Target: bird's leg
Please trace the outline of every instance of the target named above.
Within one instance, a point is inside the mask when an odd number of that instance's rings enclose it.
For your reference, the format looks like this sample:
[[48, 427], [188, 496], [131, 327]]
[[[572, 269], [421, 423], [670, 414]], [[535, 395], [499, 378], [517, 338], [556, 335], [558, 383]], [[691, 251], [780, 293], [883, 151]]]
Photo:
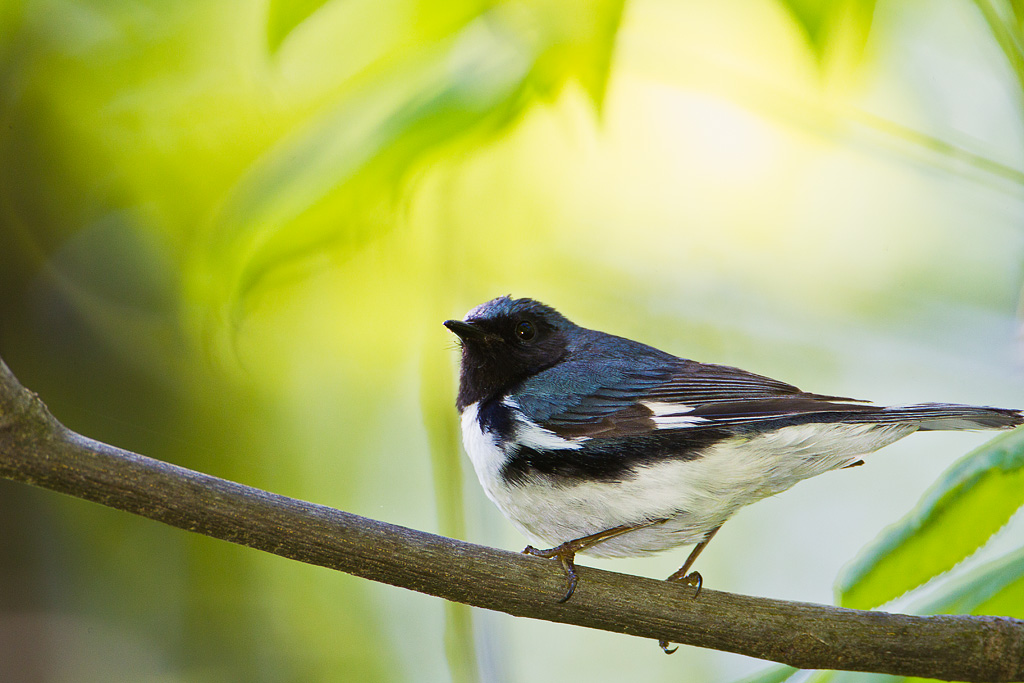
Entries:
[[565, 594], [558, 602], [563, 603], [569, 600], [574, 593], [578, 579], [574, 562], [575, 554], [583, 551], [599, 543], [632, 531], [668, 521], [667, 518], [654, 520], [632, 525], [628, 524], [622, 525], [569, 541], [550, 549], [536, 549], [531, 545], [526, 547], [522, 552], [529, 555], [546, 558], [557, 558], [561, 563], [567, 579], [567, 590]]
[[[688, 573], [697, 558], [721, 527], [720, 525], [710, 531], [701, 542], [696, 545], [682, 566], [665, 580], [672, 582], [681, 582], [696, 588], [694, 599], [699, 595], [702, 585], [702, 575], [696, 571]], [[659, 645], [666, 654], [673, 654], [679, 647], [668, 649], [668, 640], [659, 640]]]
[[719, 526], [709, 531], [702, 541], [695, 546], [682, 566], [675, 572], [666, 579], [665, 581], [682, 582], [697, 588], [694, 598], [698, 596], [702, 582], [702, 578], [699, 572], [687, 573], [697, 558], [706, 547], [721, 527]]

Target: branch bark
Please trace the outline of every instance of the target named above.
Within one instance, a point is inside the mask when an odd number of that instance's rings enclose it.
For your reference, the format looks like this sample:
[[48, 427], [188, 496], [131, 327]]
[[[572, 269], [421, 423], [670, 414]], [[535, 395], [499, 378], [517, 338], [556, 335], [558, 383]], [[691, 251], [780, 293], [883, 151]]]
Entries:
[[35, 394], [22, 387], [0, 359], [0, 476], [85, 499], [184, 529], [286, 557], [470, 605], [511, 614], [743, 654], [803, 668], [852, 670], [961, 681], [1024, 681], [1024, 620], [979, 616], [915, 616], [863, 611], [731, 594], [704, 589], [696, 600], [692, 588], [580, 566], [579, 589], [567, 604], [556, 602], [564, 590], [564, 576], [557, 562], [489, 548], [394, 525], [256, 489], [112, 447], [70, 431], [57, 421]]

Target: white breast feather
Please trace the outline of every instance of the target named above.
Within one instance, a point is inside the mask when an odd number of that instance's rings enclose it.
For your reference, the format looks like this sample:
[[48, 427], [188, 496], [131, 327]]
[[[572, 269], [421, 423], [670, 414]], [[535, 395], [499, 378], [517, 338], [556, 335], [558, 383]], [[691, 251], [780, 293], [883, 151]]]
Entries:
[[473, 465], [479, 480], [487, 496], [505, 512], [501, 502], [494, 496], [500, 484], [500, 471], [506, 457], [504, 452], [498, 445], [494, 435], [481, 430], [478, 419], [479, 403], [473, 403], [465, 408], [461, 416], [461, 424], [464, 447]]
[[[591, 481], [568, 483], [538, 474], [513, 486], [499, 476], [506, 456], [493, 435], [481, 431], [477, 419], [477, 404], [466, 407], [462, 416], [464, 444], [486, 494], [532, 543], [555, 545], [624, 524], [669, 517], [669, 522], [631, 532], [594, 546], [586, 554], [604, 557], [637, 555], [699, 542], [707, 532], [721, 524], [743, 506], [788, 489], [800, 480], [850, 464], [863, 455], [883, 447], [914, 431], [916, 427], [904, 425], [810, 424], [793, 426], [751, 437], [736, 436], [708, 447], [701, 456], [690, 460], [663, 459], [637, 469], [632, 477], [618, 482]], [[536, 444], [546, 439], [530, 432]]]

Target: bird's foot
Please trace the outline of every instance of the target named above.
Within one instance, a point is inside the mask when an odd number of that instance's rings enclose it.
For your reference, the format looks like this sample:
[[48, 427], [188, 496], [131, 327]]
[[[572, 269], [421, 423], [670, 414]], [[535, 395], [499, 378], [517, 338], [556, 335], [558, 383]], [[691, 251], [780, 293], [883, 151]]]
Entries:
[[558, 602], [563, 603], [568, 601], [574, 593], [578, 579], [574, 561], [575, 554], [587, 550], [595, 545], [626, 533], [650, 526], [667, 522], [666, 518], [644, 521], [637, 524], [625, 524], [607, 529], [579, 538], [565, 542], [553, 548], [540, 550], [528, 545], [522, 552], [525, 554], [546, 558], [557, 558], [561, 563], [567, 577], [567, 592]]
[[697, 571], [693, 571], [681, 576], [679, 571], [675, 573], [666, 579], [666, 581], [680, 583], [694, 587], [696, 588], [693, 598], [696, 599], [700, 594], [703, 581], [702, 575]]
[[578, 579], [574, 561], [575, 554], [578, 550], [578, 543], [574, 541], [569, 541], [553, 548], [543, 550], [535, 548], [531, 545], [527, 546], [522, 552], [529, 555], [550, 559], [557, 558], [560, 562], [566, 575], [567, 587], [566, 593], [559, 599], [559, 603], [567, 602], [574, 595]]
[[[703, 581], [702, 576], [699, 572], [694, 571], [684, 575], [679, 570], [666, 579], [666, 581], [682, 583], [691, 586], [695, 587], [694, 600], [698, 597], [700, 593]], [[665, 654], [671, 654], [678, 650], [678, 646], [669, 649], [669, 641], [661, 639], [659, 645]]]

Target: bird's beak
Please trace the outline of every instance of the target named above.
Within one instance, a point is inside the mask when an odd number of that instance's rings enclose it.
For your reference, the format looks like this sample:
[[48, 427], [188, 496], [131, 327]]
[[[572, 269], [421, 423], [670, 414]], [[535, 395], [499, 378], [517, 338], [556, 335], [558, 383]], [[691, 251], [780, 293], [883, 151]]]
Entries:
[[446, 327], [464, 341], [482, 341], [494, 337], [492, 333], [488, 332], [473, 324], [465, 321], [452, 319], [444, 322]]

